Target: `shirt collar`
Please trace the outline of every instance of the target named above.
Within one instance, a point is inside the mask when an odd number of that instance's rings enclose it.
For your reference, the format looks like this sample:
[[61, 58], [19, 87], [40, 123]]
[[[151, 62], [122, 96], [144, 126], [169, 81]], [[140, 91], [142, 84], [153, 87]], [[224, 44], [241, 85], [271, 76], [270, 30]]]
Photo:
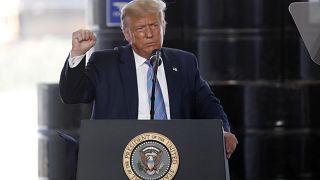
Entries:
[[[146, 62], [144, 61], [148, 60], [143, 57], [139, 55], [132, 49], [134, 56], [136, 68], [141, 67], [144, 65], [148, 65], [144, 63]], [[161, 67], [163, 63], [164, 62], [162, 62], [159, 67]]]
[[141, 67], [143, 64], [144, 66], [144, 64], [146, 60], [146, 59], [139, 55], [132, 49], [133, 51], [135, 62], [136, 68]]

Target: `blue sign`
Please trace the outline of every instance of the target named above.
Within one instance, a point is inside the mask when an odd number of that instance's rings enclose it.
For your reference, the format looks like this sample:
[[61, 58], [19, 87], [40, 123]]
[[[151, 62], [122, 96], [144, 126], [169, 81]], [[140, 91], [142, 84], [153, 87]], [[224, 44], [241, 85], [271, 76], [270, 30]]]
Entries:
[[127, 4], [130, 0], [106, 0], [107, 10], [106, 18], [107, 22], [106, 23], [108, 27], [120, 27], [121, 25], [120, 16], [122, 7]]

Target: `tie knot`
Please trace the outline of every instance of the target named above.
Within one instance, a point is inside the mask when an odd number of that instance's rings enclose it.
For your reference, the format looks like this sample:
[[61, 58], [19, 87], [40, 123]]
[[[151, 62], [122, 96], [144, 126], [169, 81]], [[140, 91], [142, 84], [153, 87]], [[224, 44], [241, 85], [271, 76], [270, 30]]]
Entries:
[[150, 60], [146, 60], [145, 63], [146, 64], [150, 67], [152, 67]]

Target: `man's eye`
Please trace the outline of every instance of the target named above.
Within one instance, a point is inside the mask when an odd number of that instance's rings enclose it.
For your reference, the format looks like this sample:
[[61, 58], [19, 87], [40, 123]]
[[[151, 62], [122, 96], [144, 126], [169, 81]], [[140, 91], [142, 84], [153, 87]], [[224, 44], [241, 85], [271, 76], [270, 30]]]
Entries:
[[140, 32], [144, 30], [144, 28], [142, 27], [138, 27], [136, 30]]
[[152, 28], [156, 28], [160, 25], [157, 24], [154, 24], [153, 23]]

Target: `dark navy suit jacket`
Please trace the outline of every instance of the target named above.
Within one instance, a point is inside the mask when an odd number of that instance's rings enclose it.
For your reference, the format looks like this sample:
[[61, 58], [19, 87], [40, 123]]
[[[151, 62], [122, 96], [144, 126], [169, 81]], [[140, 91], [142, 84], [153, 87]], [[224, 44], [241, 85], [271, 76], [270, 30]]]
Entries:
[[[67, 60], [62, 71], [60, 79], [60, 92], [62, 99], [65, 103], [80, 103], [93, 102], [93, 108], [92, 119], [138, 119], [138, 91], [135, 62], [132, 47], [128, 45], [109, 50], [97, 51], [92, 54], [86, 67], [84, 59], [76, 68], [69, 68]], [[170, 48], [162, 48], [162, 56], [166, 77], [169, 97], [170, 111], [171, 119], [222, 119], [225, 132], [230, 130], [226, 114], [224, 112], [219, 100], [215, 97], [207, 83], [200, 76], [196, 57], [192, 54], [184, 51]]]

